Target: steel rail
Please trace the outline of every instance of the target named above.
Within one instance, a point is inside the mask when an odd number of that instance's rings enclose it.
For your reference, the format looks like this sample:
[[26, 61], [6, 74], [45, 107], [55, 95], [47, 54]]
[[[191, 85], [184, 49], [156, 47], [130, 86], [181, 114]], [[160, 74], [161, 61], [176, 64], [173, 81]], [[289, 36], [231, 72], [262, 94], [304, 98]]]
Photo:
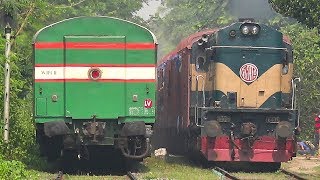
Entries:
[[281, 168], [280, 171], [285, 174], [290, 176], [298, 180], [307, 180], [307, 179], [300, 176], [291, 172]]
[[138, 179], [132, 172], [128, 171], [127, 174], [127, 175], [130, 179], [131, 180], [138, 180]]
[[55, 180], [63, 180], [63, 171], [59, 171], [57, 177], [56, 176]]
[[230, 173], [223, 169], [219, 167], [214, 167], [213, 172], [219, 176], [220, 176], [220, 178], [226, 177], [227, 178], [233, 180], [241, 180], [235, 176], [231, 175]]

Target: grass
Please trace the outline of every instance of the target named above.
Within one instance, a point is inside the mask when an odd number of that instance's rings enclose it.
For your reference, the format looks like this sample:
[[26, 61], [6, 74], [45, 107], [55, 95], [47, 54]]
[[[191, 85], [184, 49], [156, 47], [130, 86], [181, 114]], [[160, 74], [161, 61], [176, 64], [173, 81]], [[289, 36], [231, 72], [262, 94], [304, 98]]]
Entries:
[[[164, 159], [153, 157], [146, 158], [143, 163], [135, 163], [133, 167], [135, 169], [137, 169], [139, 179], [148, 180], [155, 180], [159, 179], [168, 180], [203, 180], [220, 179], [220, 177], [213, 173], [211, 169], [207, 169], [193, 163], [186, 158], [178, 156], [174, 156], [170, 155], [170, 156]], [[280, 172], [270, 173], [248, 173], [240, 172], [238, 173], [232, 173], [236, 176], [241, 179], [251, 179], [272, 180], [276, 179], [285, 180], [289, 178]], [[124, 176], [118, 176], [106, 174], [102, 175], [90, 175], [86, 174], [80, 175], [76, 175], [64, 174], [63, 179], [66, 180], [78, 180], [76, 179], [85, 180], [96, 180], [100, 179], [107, 180], [123, 180], [127, 178]], [[39, 170], [31, 170], [38, 175], [36, 177], [31, 179], [54, 179], [57, 175], [57, 173], [46, 172]], [[320, 177], [320, 164], [312, 169], [316, 172], [310, 175], [301, 173], [302, 176], [308, 179], [319, 179], [316, 177]], [[293, 165], [289, 163], [283, 163], [282, 167], [286, 169]]]
[[[171, 156], [164, 160], [159, 158], [153, 157], [146, 158], [143, 163], [135, 164], [133, 169], [137, 169], [139, 179], [149, 180], [153, 179], [178, 180], [186, 180], [190, 179], [194, 180], [219, 179], [219, 177], [214, 174], [211, 169], [205, 169], [193, 164], [185, 158], [181, 157]], [[101, 176], [87, 175], [76, 175], [64, 174], [63, 177], [64, 180], [96, 180], [100, 179], [105, 180], [123, 180], [127, 178], [124, 176], [114, 176], [106, 174]], [[52, 173], [40, 171], [36, 171], [32, 170], [38, 174], [37, 179], [54, 179], [57, 175], [57, 173]]]
[[219, 179], [219, 177], [214, 174], [213, 174], [212, 170], [208, 169], [205, 169], [195, 165], [188, 161], [184, 158], [172, 156], [167, 157], [169, 158], [163, 159], [153, 157], [147, 158], [144, 163], [145, 168], [141, 168], [142, 172], [139, 177], [142, 179], [150, 180], [155, 179], [186, 180], [190, 179], [195, 180], [215, 179]]

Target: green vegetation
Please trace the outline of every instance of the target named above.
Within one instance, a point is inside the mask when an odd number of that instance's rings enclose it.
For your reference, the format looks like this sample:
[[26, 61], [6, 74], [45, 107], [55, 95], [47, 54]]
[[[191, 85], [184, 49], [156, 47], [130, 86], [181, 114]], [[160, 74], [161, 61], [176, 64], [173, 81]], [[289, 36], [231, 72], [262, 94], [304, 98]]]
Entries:
[[8, 161], [2, 159], [4, 158], [0, 157], [0, 179], [32, 179], [36, 178], [36, 173], [29, 171], [26, 170], [26, 165], [19, 161], [14, 160]]
[[312, 28], [316, 27], [320, 30], [320, 18], [319, 20], [320, 14], [320, 5], [318, 0], [269, 0], [269, 1], [273, 6], [276, 11], [285, 16], [288, 16], [296, 19], [300, 22], [307, 25], [308, 27]]
[[314, 168], [315, 173], [313, 175], [316, 177], [320, 177], [320, 165]]
[[300, 126], [302, 130], [302, 139], [313, 139], [314, 129], [314, 119], [315, 115], [312, 113], [319, 113], [320, 109], [320, 93], [319, 89], [320, 85], [320, 39], [317, 28], [310, 29], [300, 24], [295, 23], [287, 25], [282, 28], [283, 33], [287, 34], [292, 41], [294, 49], [295, 70], [295, 74], [297, 77], [301, 77], [301, 90], [299, 95], [298, 102], [301, 111], [300, 122]]
[[159, 11], [163, 12], [154, 16], [150, 23], [151, 28], [155, 33], [159, 40], [160, 54], [159, 58], [160, 58], [171, 50], [184, 38], [193, 33], [206, 28], [221, 27], [225, 26], [231, 22], [232, 18], [226, 10], [230, 0], [201, 0], [197, 1], [183, 0], [164, 0], [163, 2], [166, 8]]
[[185, 158], [170, 156], [165, 159], [166, 160], [153, 157], [147, 158], [144, 162], [145, 167], [145, 171], [144, 173], [144, 168], [140, 168], [142, 173], [138, 176], [142, 179], [174, 179], [178, 180], [191, 179], [195, 180], [212, 179], [218, 179], [218, 176], [214, 175], [211, 169], [206, 169], [202, 168], [198, 165], [195, 165], [185, 159]]
[[[32, 37], [38, 30], [52, 23], [68, 18], [78, 16], [95, 16], [99, 15], [108, 16], [112, 16], [141, 23], [142, 19], [131, 14], [142, 7], [142, 3], [148, 0], [112, 0], [108, 1], [98, 0], [34, 0], [30, 1], [26, 0], [0, 0], [0, 33], [2, 36], [5, 25], [4, 20], [7, 16], [12, 18], [11, 23], [13, 34], [17, 37], [11, 41], [12, 47], [10, 57], [11, 72], [10, 105], [10, 125], [9, 144], [3, 143], [3, 96], [4, 74], [1, 70], [0, 77], [0, 102], [1, 116], [0, 126], [1, 130], [0, 135], [0, 152], [5, 160], [0, 160], [0, 179], [25, 179], [29, 177], [25, 164], [29, 167], [36, 169], [41, 169], [46, 168], [44, 160], [39, 157], [37, 144], [35, 142], [35, 129], [32, 117], [32, 45]], [[2, 69], [6, 61], [4, 56], [5, 44], [5, 40], [0, 37], [0, 60]]]

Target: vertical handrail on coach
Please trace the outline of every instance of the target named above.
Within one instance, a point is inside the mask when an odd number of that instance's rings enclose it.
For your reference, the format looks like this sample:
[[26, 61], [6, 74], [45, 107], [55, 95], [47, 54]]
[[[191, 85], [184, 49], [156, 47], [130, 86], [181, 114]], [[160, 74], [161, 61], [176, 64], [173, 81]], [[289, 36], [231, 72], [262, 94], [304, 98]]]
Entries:
[[205, 88], [204, 90], [205, 84], [205, 80], [204, 76], [200, 75], [197, 75], [196, 78], [196, 99], [195, 114], [195, 125], [198, 127], [205, 127], [201, 125], [199, 125], [198, 118], [198, 111], [199, 97], [198, 93], [199, 91], [198, 87], [199, 83], [199, 78], [201, 77], [203, 79], [202, 88], [202, 94], [203, 98], [202, 107], [205, 107], [205, 91], [204, 93]]

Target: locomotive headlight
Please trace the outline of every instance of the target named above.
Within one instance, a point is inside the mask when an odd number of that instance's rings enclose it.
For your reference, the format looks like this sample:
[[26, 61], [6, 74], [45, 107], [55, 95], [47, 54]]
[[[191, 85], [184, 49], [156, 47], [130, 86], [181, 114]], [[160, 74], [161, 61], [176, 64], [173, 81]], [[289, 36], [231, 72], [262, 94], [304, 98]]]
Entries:
[[252, 29], [252, 34], [254, 35], [258, 34], [260, 29], [259, 28], [258, 26], [253, 26]]
[[241, 30], [244, 35], [250, 34], [249, 33], [249, 27], [247, 26], [243, 26]]

